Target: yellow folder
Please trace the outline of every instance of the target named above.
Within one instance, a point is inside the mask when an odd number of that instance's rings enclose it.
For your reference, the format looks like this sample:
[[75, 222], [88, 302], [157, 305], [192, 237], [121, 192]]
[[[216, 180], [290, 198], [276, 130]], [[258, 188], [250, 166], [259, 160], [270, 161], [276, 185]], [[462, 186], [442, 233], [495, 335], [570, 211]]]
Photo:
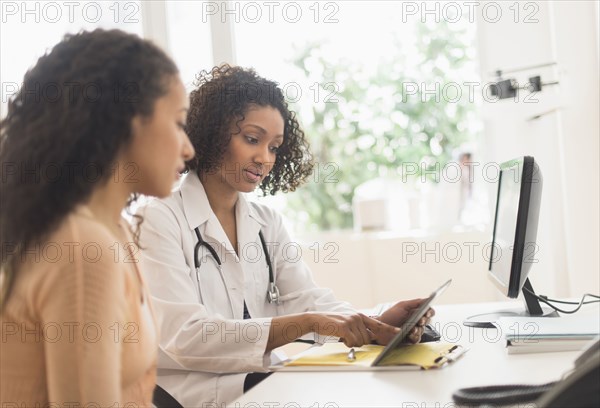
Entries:
[[296, 358], [285, 363], [285, 367], [340, 368], [338, 369], [372, 370], [382, 367], [388, 368], [406, 366], [425, 369], [438, 368], [459, 358], [466, 350], [459, 345], [443, 342], [434, 342], [409, 345], [403, 345], [393, 350], [376, 366], [372, 366], [373, 362], [383, 350], [385, 346], [375, 345], [370, 345], [354, 348], [355, 359], [351, 361], [348, 357], [349, 348], [342, 343], [326, 343], [321, 346], [314, 347], [301, 354]]

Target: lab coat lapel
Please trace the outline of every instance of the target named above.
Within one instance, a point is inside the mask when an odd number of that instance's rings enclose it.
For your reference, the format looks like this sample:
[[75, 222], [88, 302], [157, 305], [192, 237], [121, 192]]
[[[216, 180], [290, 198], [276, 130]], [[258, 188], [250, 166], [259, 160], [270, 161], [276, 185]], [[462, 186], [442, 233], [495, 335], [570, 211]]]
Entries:
[[240, 255], [244, 249], [244, 245], [257, 241], [260, 242], [258, 235], [263, 223], [258, 221], [251, 205], [241, 193], [236, 206], [236, 217], [238, 241], [240, 245]]
[[183, 210], [190, 230], [193, 230], [206, 222], [212, 213], [206, 194], [197, 174], [193, 172], [189, 172], [185, 177], [181, 184], [180, 191], [182, 199]]
[[[218, 297], [213, 301], [219, 304], [215, 311], [229, 317], [230, 311], [229, 303], [226, 298], [230, 297], [233, 314], [230, 318], [243, 319], [243, 301], [242, 297], [243, 285], [242, 270], [235, 252], [216, 216], [210, 206], [204, 187], [195, 173], [189, 173], [184, 180], [180, 188], [183, 208], [194, 242], [196, 238], [194, 230], [197, 226], [204, 241], [208, 243], [217, 253], [221, 261], [221, 271], [216, 268], [210, 273], [206, 271], [202, 273], [200, 278], [206, 288], [216, 284], [216, 288], [221, 288], [222, 284], [212, 281], [216, 279], [220, 282], [222, 278], [225, 283], [222, 294], [218, 291], [210, 295]], [[208, 283], [206, 279], [212, 280]], [[212, 262], [206, 264], [212, 265]]]
[[254, 317], [258, 316], [259, 307], [256, 303], [256, 287], [257, 281], [261, 276], [268, 275], [268, 270], [259, 236], [261, 229], [265, 230], [266, 224], [256, 212], [252, 204], [248, 202], [241, 193], [236, 208], [237, 233], [238, 235], [240, 263], [243, 267], [244, 291], [244, 296], [250, 315]]
[[[198, 227], [205, 241], [209, 243], [217, 252], [223, 261], [227, 255], [228, 260], [229, 259], [235, 259], [235, 252], [218, 220], [215, 215], [210, 206], [205, 190], [196, 173], [189, 173], [183, 181], [181, 188], [183, 207], [190, 231]], [[230, 252], [226, 255], [225, 250]]]

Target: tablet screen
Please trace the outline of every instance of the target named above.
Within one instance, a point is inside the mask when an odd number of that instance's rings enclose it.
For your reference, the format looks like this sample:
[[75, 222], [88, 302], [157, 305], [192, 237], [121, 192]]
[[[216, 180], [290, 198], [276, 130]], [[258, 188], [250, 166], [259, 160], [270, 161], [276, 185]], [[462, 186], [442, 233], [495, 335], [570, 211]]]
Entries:
[[434, 300], [449, 286], [453, 279], [450, 279], [430, 295], [412, 314], [402, 325], [399, 332], [390, 342], [373, 362], [372, 366], [378, 365], [385, 357], [388, 353], [402, 343], [402, 342], [419, 321], [425, 314]]

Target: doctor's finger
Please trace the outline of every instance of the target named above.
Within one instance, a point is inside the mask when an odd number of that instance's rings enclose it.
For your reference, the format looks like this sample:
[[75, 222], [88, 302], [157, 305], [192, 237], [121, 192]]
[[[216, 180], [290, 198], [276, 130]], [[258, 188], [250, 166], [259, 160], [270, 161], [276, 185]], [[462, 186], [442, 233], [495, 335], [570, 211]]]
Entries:
[[388, 343], [400, 330], [399, 328], [392, 326], [375, 319], [362, 315], [361, 316], [366, 327], [373, 335], [371, 337], [379, 343], [379, 344], [384, 345]]
[[340, 330], [345, 333], [343, 337], [340, 339], [347, 347], [358, 347], [363, 345], [364, 344], [361, 340], [360, 337], [349, 328], [343, 328]]
[[365, 344], [369, 344], [372, 340], [372, 335], [362, 320], [359, 320], [355, 328], [356, 333], [358, 337], [360, 337], [362, 343], [361, 345]]
[[351, 316], [346, 323], [346, 329], [351, 332], [354, 339], [357, 343], [353, 346], [359, 346], [370, 343], [371, 337], [364, 323], [360, 314], [356, 314]]
[[427, 317], [428, 316], [424, 316], [418, 321], [417, 326], [424, 326], [430, 323], [431, 322], [431, 318]]
[[411, 331], [408, 336], [407, 335], [408, 339], [411, 343], [416, 343], [420, 342], [424, 329], [423, 327], [415, 326]]

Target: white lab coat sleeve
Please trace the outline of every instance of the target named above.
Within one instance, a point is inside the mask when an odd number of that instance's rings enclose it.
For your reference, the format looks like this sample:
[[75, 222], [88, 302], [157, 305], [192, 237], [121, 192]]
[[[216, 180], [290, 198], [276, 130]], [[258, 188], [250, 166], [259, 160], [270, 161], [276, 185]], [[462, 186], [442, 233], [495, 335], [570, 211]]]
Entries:
[[151, 292], [155, 314], [160, 333], [160, 351], [166, 354], [167, 359], [159, 358], [159, 368], [166, 368], [219, 373], [226, 373], [256, 371], [265, 371], [269, 361], [265, 354], [271, 322], [270, 318], [243, 320], [226, 319], [221, 316], [209, 316], [205, 307], [200, 303], [196, 287], [191, 277], [196, 275], [193, 262], [189, 265], [184, 253], [183, 234], [189, 233], [189, 227], [182, 212], [177, 208], [172, 208], [162, 201], [154, 200], [138, 213], [144, 217], [140, 229], [140, 243], [142, 250], [142, 267]]
[[270, 219], [270, 226], [268, 230], [274, 234], [266, 240], [271, 239], [270, 247], [275, 249], [274, 264], [276, 282], [280, 292], [285, 314], [298, 313], [312, 311], [349, 313], [356, 313], [355, 309], [348, 303], [336, 299], [331, 289], [319, 287], [314, 281], [311, 271], [299, 256], [300, 245], [292, 241], [288, 232], [283, 223], [282, 217], [276, 212], [261, 205], [263, 211], [270, 213], [264, 217]]

